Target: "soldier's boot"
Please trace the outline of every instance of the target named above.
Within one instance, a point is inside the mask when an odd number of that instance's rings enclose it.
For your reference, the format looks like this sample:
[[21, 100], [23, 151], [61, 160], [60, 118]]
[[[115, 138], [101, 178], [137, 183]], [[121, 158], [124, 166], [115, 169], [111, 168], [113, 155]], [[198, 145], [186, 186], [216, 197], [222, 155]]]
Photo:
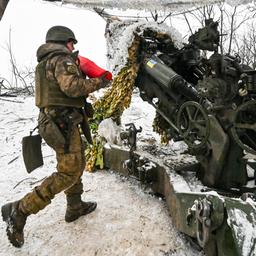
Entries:
[[20, 247], [24, 244], [24, 235], [23, 230], [26, 223], [26, 220], [28, 215], [24, 214], [19, 208], [19, 202], [21, 201], [16, 201], [3, 205], [1, 208], [1, 210], [3, 221], [5, 221], [7, 225], [6, 231], [8, 238], [12, 245], [19, 248]]
[[67, 195], [67, 207], [65, 217], [65, 221], [68, 222], [72, 222], [79, 218], [81, 216], [86, 215], [90, 213], [96, 209], [97, 205], [97, 203], [95, 202], [83, 202], [81, 199], [81, 195], [74, 194], [76, 195]]

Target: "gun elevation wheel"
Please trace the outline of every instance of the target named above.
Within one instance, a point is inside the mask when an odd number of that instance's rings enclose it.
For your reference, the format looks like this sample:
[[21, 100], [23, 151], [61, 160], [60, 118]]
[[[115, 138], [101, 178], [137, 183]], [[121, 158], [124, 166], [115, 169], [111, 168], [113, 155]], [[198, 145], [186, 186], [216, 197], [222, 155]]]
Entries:
[[256, 100], [251, 100], [247, 102], [238, 107], [238, 108], [235, 113], [233, 127], [231, 128], [231, 132], [234, 139], [239, 146], [243, 149], [249, 153], [256, 155]]
[[199, 103], [192, 101], [187, 101], [181, 106], [178, 112], [177, 117], [177, 126], [179, 130], [180, 135], [182, 136], [184, 140], [191, 149], [198, 149], [204, 146], [209, 136], [209, 119], [207, 114], [205, 110]]

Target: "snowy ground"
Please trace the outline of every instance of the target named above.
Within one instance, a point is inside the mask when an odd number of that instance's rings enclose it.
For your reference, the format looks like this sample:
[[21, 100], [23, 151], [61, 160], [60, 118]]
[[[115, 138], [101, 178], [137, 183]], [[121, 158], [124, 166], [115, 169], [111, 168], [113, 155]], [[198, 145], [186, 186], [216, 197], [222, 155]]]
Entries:
[[[95, 200], [98, 204], [97, 210], [89, 216], [83, 217], [72, 223], [68, 224], [64, 222], [65, 206], [65, 197], [63, 193], [57, 195], [51, 204], [36, 215], [30, 216], [25, 227], [25, 245], [20, 249], [16, 249], [10, 245], [5, 234], [5, 223], [0, 220], [0, 255], [41, 255], [84, 255], [88, 256], [95, 255], [101, 256], [110, 255], [136, 255], [140, 256], [147, 255], [168, 255], [191, 256], [200, 254], [173, 227], [164, 201], [150, 194], [134, 180], [128, 180], [112, 172], [103, 170], [92, 173], [84, 173], [83, 177], [85, 193], [82, 197], [86, 200]], [[43, 144], [44, 166], [30, 174], [26, 173], [21, 154], [21, 138], [29, 134], [29, 130], [36, 125], [37, 110], [34, 106], [34, 98], [14, 98], [23, 103], [15, 103], [0, 100], [0, 142], [3, 146], [0, 155], [1, 164], [0, 185], [0, 200], [1, 204], [19, 199], [28, 192], [45, 177], [51, 174], [56, 165], [54, 153], [47, 145]], [[149, 121], [153, 118], [152, 110], [135, 97], [131, 108], [126, 111], [123, 121], [133, 121], [137, 125], [142, 125], [144, 129], [142, 136], [154, 137]]]

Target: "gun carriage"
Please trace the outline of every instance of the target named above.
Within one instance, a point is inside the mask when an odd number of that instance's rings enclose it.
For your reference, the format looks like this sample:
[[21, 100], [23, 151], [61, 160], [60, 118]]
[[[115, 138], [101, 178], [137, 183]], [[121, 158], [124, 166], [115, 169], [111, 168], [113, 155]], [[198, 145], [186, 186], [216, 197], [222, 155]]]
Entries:
[[[149, 156], [143, 160], [135, 145], [137, 129], [132, 124], [127, 130], [126, 139], [131, 142], [131, 150], [126, 154], [117, 149], [105, 150], [105, 162], [107, 167], [120, 170], [124, 173], [138, 177], [141, 181], [149, 183], [154, 191], [164, 195], [174, 223], [178, 230], [196, 239], [207, 255], [256, 255], [256, 236], [255, 232], [256, 218], [256, 177], [254, 156], [256, 151], [256, 71], [240, 63], [240, 58], [218, 53], [219, 40], [218, 23], [208, 19], [204, 28], [200, 29], [189, 38], [189, 43], [180, 49], [175, 48], [169, 37], [159, 36], [152, 30], [144, 31], [141, 41], [138, 58], [140, 65], [135, 84], [139, 89], [140, 97], [155, 108], [158, 115], [165, 124], [168, 137], [175, 141], [184, 141], [187, 145], [187, 153], [195, 157], [196, 161], [188, 164], [177, 163], [173, 160], [162, 162], [156, 161], [156, 157]], [[189, 181], [185, 181], [188, 172], [195, 172], [197, 177], [203, 183], [203, 189], [196, 191], [181, 189], [181, 182], [184, 188], [189, 186]], [[212, 55], [208, 58], [201, 55], [202, 50], [213, 51]], [[246, 222], [250, 228], [248, 232], [242, 229]], [[153, 163], [149, 169], [149, 162]]]

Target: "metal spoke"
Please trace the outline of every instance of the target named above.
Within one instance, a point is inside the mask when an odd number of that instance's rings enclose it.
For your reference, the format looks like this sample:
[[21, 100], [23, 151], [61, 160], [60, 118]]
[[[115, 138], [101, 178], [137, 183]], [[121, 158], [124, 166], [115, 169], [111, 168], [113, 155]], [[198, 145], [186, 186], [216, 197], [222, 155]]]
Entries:
[[255, 141], [256, 133], [256, 117], [255, 113], [256, 105], [256, 101], [254, 100], [249, 100], [238, 107], [235, 113], [234, 118], [234, 124], [232, 128], [231, 129], [231, 133], [235, 141], [242, 149], [247, 151], [247, 152], [252, 154], [256, 154], [256, 139]]
[[177, 126], [181, 135], [186, 143], [188, 144], [190, 148], [199, 148], [203, 146], [206, 142], [209, 136], [209, 119], [207, 114], [200, 104], [196, 102], [192, 101], [187, 101], [189, 102], [186, 102], [180, 107], [177, 118]]
[[188, 115], [189, 120], [193, 120], [191, 115], [189, 107], [186, 107], [186, 111]]
[[199, 108], [196, 108], [196, 110], [194, 114], [194, 121], [196, 119], [197, 115], [199, 112]]
[[236, 123], [233, 125], [237, 128], [244, 129], [248, 129], [256, 131], [256, 123], [252, 124], [237, 123]]

